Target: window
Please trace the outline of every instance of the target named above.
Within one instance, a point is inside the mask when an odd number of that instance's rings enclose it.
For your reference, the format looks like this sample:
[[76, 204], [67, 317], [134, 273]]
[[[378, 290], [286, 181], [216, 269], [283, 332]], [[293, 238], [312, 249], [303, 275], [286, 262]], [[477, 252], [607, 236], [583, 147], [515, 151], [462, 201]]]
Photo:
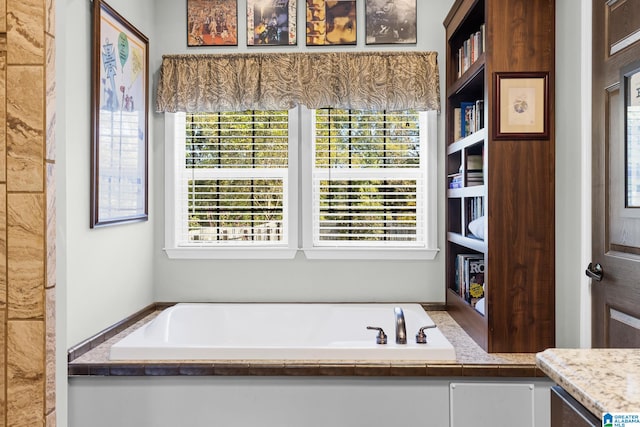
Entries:
[[167, 189], [173, 188], [171, 205], [168, 204], [167, 237], [169, 255], [177, 257], [234, 257], [255, 256], [257, 250], [269, 248], [272, 257], [293, 256], [297, 244], [295, 224], [296, 209], [290, 205], [292, 182], [288, 159], [297, 157], [296, 144], [290, 144], [290, 115], [288, 111], [250, 111], [235, 113], [216, 113], [174, 114], [173, 120], [167, 119], [175, 145], [172, 158], [167, 160], [167, 171], [173, 170], [173, 177], [167, 176]]
[[300, 107], [289, 111], [229, 113], [166, 114], [168, 144], [166, 184], [167, 192], [167, 251], [170, 257], [205, 258], [270, 258], [293, 257], [298, 249], [303, 249], [307, 258], [375, 258], [430, 259], [436, 255], [436, 113], [359, 111], [331, 109], [310, 110]]
[[396, 255], [401, 258], [422, 258], [434, 256], [436, 224], [435, 174], [436, 155], [435, 113], [358, 111], [331, 109], [319, 109], [311, 114], [311, 162], [303, 188], [310, 190], [311, 199], [303, 204], [303, 225], [305, 229], [305, 252], [308, 257], [387, 258]]

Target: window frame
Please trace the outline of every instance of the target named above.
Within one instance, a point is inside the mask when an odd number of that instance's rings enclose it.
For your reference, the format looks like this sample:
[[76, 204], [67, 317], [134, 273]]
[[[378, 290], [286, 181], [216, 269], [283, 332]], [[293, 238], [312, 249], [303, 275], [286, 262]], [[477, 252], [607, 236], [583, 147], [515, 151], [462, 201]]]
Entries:
[[179, 120], [180, 113], [164, 113], [165, 129], [165, 240], [164, 249], [168, 257], [174, 259], [293, 259], [298, 251], [302, 251], [307, 259], [376, 260], [434, 260], [439, 251], [437, 244], [438, 207], [437, 198], [437, 158], [438, 124], [436, 111], [420, 112], [419, 120], [421, 155], [425, 155], [424, 172], [424, 216], [425, 244], [417, 247], [369, 247], [365, 246], [333, 247], [313, 245], [313, 225], [311, 220], [313, 212], [312, 192], [311, 188], [314, 164], [312, 143], [313, 139], [313, 110], [299, 106], [289, 110], [289, 154], [287, 198], [289, 202], [288, 243], [280, 246], [244, 247], [235, 246], [213, 247], [181, 247], [176, 244], [176, 234], [179, 227], [176, 223], [181, 208], [176, 202], [180, 163], [177, 158], [177, 145], [184, 140], [184, 120], [181, 127]]
[[177, 201], [177, 193], [183, 185], [179, 180], [181, 173], [180, 153], [185, 143], [185, 122], [186, 115], [182, 113], [165, 113], [165, 245], [164, 249], [169, 258], [182, 259], [290, 259], [294, 258], [298, 250], [298, 161], [298, 126], [298, 114], [296, 109], [290, 109], [289, 114], [288, 158], [289, 158], [287, 183], [284, 196], [287, 200], [289, 208], [284, 226], [284, 233], [288, 238], [287, 242], [274, 245], [258, 245], [251, 247], [246, 245], [202, 246], [180, 246], [176, 239], [183, 224], [178, 223], [183, 207]]
[[[301, 220], [302, 236], [302, 249], [307, 259], [387, 260], [433, 260], [439, 251], [437, 247], [437, 111], [419, 112], [420, 144], [421, 156], [426, 156], [421, 168], [425, 176], [424, 195], [424, 224], [425, 242], [423, 246], [413, 247], [396, 247], [392, 245], [375, 247], [354, 245], [349, 247], [337, 246], [315, 246], [313, 240], [313, 220]], [[310, 143], [303, 143], [300, 149], [302, 162], [306, 167], [302, 168], [301, 175], [301, 187], [308, 190], [301, 193], [301, 212], [302, 218], [313, 218], [313, 193], [311, 189], [313, 184], [314, 158], [313, 153], [314, 111], [301, 106], [301, 129], [307, 133], [301, 139]]]

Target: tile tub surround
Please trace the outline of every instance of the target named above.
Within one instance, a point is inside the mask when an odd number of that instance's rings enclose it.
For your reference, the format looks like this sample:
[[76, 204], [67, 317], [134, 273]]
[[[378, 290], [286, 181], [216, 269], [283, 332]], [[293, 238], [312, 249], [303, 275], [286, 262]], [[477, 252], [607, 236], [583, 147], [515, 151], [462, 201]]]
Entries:
[[55, 426], [55, 277], [55, 134], [56, 120], [55, 107], [56, 91], [55, 68], [55, 0], [0, 0], [0, 117], [0, 365], [6, 369], [0, 371], [0, 426]]
[[640, 408], [640, 349], [548, 349], [536, 355], [538, 367], [552, 380], [563, 388], [586, 408], [600, 419], [603, 412], [637, 412]]
[[236, 360], [214, 361], [113, 361], [109, 360], [109, 349], [111, 345], [144, 324], [151, 320], [170, 304], [155, 304], [136, 314], [68, 351], [68, 372], [70, 376], [96, 375], [101, 376], [136, 376], [189, 375], [286, 376], [418, 376], [443, 377], [544, 377], [543, 372], [536, 368], [535, 354], [489, 354], [483, 351], [460, 327], [446, 311], [427, 308], [427, 312], [455, 348], [457, 358], [455, 362], [429, 362], [421, 363], [397, 361], [367, 361], [347, 360], [338, 362], [264, 360], [256, 361]]

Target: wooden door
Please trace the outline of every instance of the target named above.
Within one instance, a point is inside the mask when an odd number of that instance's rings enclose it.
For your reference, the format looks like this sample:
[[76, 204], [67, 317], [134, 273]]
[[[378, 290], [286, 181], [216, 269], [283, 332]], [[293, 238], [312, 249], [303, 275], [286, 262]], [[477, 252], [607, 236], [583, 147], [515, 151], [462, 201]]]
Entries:
[[[592, 347], [640, 347], [640, 186], [636, 186], [636, 180], [640, 181], [640, 114], [633, 106], [640, 103], [640, 90], [630, 90], [640, 72], [640, 0], [593, 0], [593, 102], [592, 119], [593, 173], [593, 237], [592, 263], [586, 272], [592, 279]], [[636, 78], [629, 77], [637, 71]]]

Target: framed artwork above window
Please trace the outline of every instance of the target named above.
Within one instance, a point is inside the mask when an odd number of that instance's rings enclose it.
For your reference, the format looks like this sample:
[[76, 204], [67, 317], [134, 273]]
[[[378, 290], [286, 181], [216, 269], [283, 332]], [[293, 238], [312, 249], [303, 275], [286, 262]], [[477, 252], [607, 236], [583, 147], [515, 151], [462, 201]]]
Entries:
[[297, 0], [247, 0], [247, 44], [250, 46], [273, 45], [296, 45], [297, 41], [296, 33], [297, 7]]
[[324, 0], [307, 0], [306, 13], [306, 42], [307, 46], [341, 45], [355, 45], [357, 40], [356, 33], [356, 0], [336, 0], [332, 1]]
[[237, 46], [238, 42], [237, 29], [238, 16], [237, 7], [237, 0], [187, 0], [187, 47], [202, 46]]
[[416, 7], [417, 0], [366, 0], [365, 7], [366, 45], [379, 44], [414, 44], [417, 42]]

